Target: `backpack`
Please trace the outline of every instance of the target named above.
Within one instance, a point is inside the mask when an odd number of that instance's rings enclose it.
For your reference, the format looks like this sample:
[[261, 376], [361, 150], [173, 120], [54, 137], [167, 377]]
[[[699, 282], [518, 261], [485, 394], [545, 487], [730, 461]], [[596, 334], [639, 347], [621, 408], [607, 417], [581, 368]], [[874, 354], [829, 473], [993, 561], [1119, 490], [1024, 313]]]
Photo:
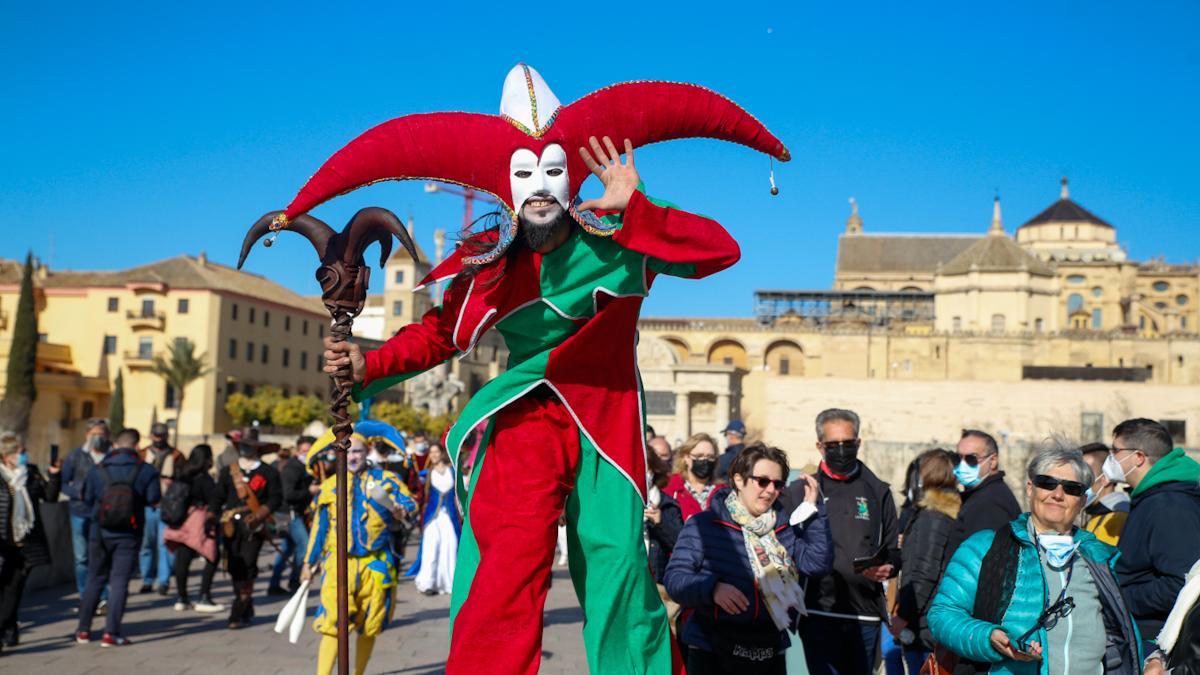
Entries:
[[163, 495], [159, 505], [161, 521], [168, 526], [179, 527], [187, 520], [190, 497], [190, 487], [187, 482], [179, 480], [172, 480]]
[[137, 530], [137, 516], [142, 510], [140, 499], [133, 486], [133, 481], [140, 469], [140, 462], [132, 472], [131, 479], [127, 481], [114, 481], [103, 464], [95, 466], [104, 480], [104, 487], [99, 500], [96, 519], [99, 526], [104, 529], [120, 532], [133, 532]]

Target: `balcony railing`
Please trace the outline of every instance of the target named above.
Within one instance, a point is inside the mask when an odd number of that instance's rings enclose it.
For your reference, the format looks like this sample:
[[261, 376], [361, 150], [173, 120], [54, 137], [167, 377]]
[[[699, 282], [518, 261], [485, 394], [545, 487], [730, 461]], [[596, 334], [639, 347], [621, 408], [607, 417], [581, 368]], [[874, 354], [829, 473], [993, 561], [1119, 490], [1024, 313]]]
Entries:
[[160, 331], [164, 329], [165, 325], [165, 314], [161, 312], [127, 311], [126, 315], [130, 328], [134, 330], [143, 329], [157, 330]]
[[142, 351], [125, 351], [124, 356], [125, 364], [132, 369], [144, 369], [153, 367], [155, 355], [151, 352]]

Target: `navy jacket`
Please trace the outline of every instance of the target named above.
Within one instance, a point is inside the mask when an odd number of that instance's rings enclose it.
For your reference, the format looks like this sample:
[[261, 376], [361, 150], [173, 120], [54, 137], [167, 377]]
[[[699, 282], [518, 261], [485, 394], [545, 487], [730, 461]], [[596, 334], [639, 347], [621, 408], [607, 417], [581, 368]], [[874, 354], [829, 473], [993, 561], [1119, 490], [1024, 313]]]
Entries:
[[[715, 494], [708, 509], [688, 520], [677, 541], [664, 576], [664, 584], [670, 597], [684, 607], [705, 615], [704, 623], [720, 629], [724, 625], [777, 631], [758, 589], [746, 551], [741, 527], [734, 523], [724, 503], [730, 488], [722, 487]], [[818, 506], [818, 514], [795, 528], [788, 524], [786, 513], [777, 501], [774, 507], [777, 516], [776, 537], [790, 553], [804, 585], [809, 578], [829, 573], [833, 563], [833, 544], [823, 504]], [[747, 610], [732, 616], [713, 604], [713, 592], [718, 581], [735, 586], [751, 601]], [[693, 616], [685, 625], [682, 635], [683, 642], [704, 650], [711, 650], [711, 642], [704, 626]], [[790, 645], [786, 631], [779, 631], [781, 650]]]
[[1200, 486], [1194, 482], [1170, 481], [1153, 486], [1132, 499], [1130, 514], [1123, 528], [1118, 545], [1121, 555], [1115, 567], [1128, 608], [1137, 620], [1138, 627], [1145, 639], [1151, 639], [1158, 634], [1175, 601], [1190, 568], [1200, 557], [1200, 508]]
[[[101, 463], [113, 481], [128, 481], [132, 478], [134, 491], [143, 500], [143, 504], [153, 506], [159, 503], [161, 496], [161, 490], [157, 474], [152, 465], [142, 462], [136, 450], [129, 448], [119, 448], [113, 450]], [[90, 536], [102, 536], [106, 539], [130, 538], [141, 539], [144, 515], [140, 512], [135, 513], [137, 524], [136, 530], [131, 532], [121, 532], [103, 529], [94, 520], [105, 486], [104, 478], [98, 468], [93, 467], [89, 472], [82, 487], [82, 501], [86, 508], [86, 512], [93, 520]]]
[[89, 517], [92, 511], [82, 501], [82, 489], [88, 474], [94, 465], [91, 453], [82, 447], [76, 447], [67, 454], [61, 465], [61, 491], [69, 497], [69, 512], [72, 516], [83, 517]]

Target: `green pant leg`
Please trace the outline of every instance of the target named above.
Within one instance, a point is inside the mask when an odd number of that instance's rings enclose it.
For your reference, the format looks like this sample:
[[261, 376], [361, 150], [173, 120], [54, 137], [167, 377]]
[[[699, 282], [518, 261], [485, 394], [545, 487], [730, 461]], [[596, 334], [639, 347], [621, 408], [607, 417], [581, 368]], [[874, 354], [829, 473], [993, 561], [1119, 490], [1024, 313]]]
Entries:
[[602, 457], [585, 437], [581, 437], [581, 458], [575, 488], [567, 503], [569, 565], [574, 586], [585, 617], [583, 633], [590, 673], [667, 674], [671, 672], [671, 638], [666, 613], [649, 569], [643, 534], [644, 520], [642, 499], [630, 481]]

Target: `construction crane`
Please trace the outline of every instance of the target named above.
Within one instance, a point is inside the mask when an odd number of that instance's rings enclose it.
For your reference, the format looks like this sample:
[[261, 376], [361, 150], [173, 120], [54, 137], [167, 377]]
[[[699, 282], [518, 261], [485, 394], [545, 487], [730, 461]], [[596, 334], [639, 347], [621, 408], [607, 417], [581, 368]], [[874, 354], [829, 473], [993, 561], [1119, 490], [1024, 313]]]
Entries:
[[428, 181], [424, 187], [426, 193], [445, 193], [460, 197], [464, 200], [464, 209], [462, 227], [462, 232], [468, 232], [474, 220], [473, 211], [473, 204], [476, 200], [490, 204], [499, 204], [499, 200], [487, 193], [481, 192], [468, 187], [464, 188], [459, 188]]

